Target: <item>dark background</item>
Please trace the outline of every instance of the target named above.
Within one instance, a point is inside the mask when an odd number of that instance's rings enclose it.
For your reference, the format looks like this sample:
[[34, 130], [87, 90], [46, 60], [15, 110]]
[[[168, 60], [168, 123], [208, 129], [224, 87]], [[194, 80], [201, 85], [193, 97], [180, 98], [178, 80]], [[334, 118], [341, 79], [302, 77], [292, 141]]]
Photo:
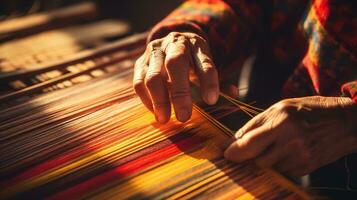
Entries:
[[[133, 32], [141, 32], [147, 30], [178, 6], [183, 0], [101, 0], [103, 1], [97, 0], [95, 1], [99, 8], [101, 18], [117, 18], [127, 20], [131, 24]], [[3, 20], [26, 15], [36, 13], [36, 12], [47, 11], [77, 3], [84, 2], [84, 0], [9, 0], [0, 0], [0, 20]]]

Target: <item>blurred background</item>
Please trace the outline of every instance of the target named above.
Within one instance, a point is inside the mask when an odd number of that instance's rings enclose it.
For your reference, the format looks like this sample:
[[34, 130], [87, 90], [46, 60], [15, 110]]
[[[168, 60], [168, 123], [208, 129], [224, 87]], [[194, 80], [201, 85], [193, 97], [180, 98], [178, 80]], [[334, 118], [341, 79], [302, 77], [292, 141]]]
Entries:
[[[88, 71], [90, 67], [96, 66], [96, 60], [88, 59], [90, 62], [56, 68], [51, 66], [82, 56], [83, 52], [92, 51], [96, 52], [108, 48], [114, 48], [119, 40], [133, 36], [133, 40], [137, 48], [142, 48], [146, 40], [146, 33], [153, 26], [178, 6], [183, 0], [172, 0], [168, 1], [162, 0], [108, 0], [104, 1], [92, 0], [0, 0], [0, 100], [2, 95], [10, 95], [19, 93], [29, 87], [35, 87], [73, 73], [80, 73], [84, 70]], [[46, 89], [55, 90], [68, 87], [73, 84], [86, 81], [110, 71], [109, 66], [94, 72], [80, 76], [65, 83], [52, 84]], [[117, 53], [128, 53], [131, 49], [127, 47]], [[134, 36], [138, 33], [142, 33], [145, 35]], [[111, 54], [107, 54], [103, 57], [111, 57]]]
[[0, 20], [4, 20], [41, 12], [49, 11], [63, 7], [66, 7], [75, 4], [86, 2], [92, 2], [96, 4], [99, 12], [98, 18], [115, 18], [127, 21], [130, 25], [133, 32], [142, 32], [152, 26], [176, 7], [183, 1], [181, 0], [149, 0], [149, 4], [147, 0], [108, 0], [102, 1], [98, 0], [94, 1], [76, 0], [4, 0], [0, 0]]

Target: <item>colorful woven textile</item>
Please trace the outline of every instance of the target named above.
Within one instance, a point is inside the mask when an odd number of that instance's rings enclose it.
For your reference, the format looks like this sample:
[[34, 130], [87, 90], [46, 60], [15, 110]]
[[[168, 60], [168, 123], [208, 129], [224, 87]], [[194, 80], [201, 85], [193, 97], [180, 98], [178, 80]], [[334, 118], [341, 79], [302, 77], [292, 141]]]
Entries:
[[219, 67], [226, 64], [219, 63], [247, 56], [257, 51], [258, 35], [267, 24], [266, 13], [271, 12], [271, 24], [269, 31], [272, 53], [277, 66], [284, 66], [279, 70], [290, 71], [281, 96], [290, 97], [314, 95], [335, 96], [345, 95], [349, 96], [357, 102], [356, 84], [357, 74], [357, 26], [356, 5], [353, 1], [319, 0], [306, 1], [302, 0], [274, 0], [270, 1], [222, 0], [192, 0], [186, 2], [152, 29], [150, 40], [162, 37], [172, 31], [194, 31], [209, 40], [212, 52]]
[[229, 137], [226, 132], [213, 121], [199, 107], [195, 107], [192, 120], [184, 124], [174, 121], [162, 126], [157, 125], [151, 113], [147, 111], [133, 92], [130, 75], [133, 70], [127, 69], [116, 75], [107, 75], [88, 84], [82, 84], [36, 97], [28, 101], [8, 108], [0, 112], [0, 136], [1, 152], [0, 156], [1, 168], [0, 194], [2, 198], [61, 199], [76, 199], [80, 198], [99, 199], [164, 199], [168, 198], [229, 199], [235, 198], [250, 199], [254, 198], [269, 199], [293, 199], [308, 198], [305, 194], [283, 178], [269, 171], [263, 171], [249, 163], [238, 165], [227, 161], [222, 157], [223, 147]]

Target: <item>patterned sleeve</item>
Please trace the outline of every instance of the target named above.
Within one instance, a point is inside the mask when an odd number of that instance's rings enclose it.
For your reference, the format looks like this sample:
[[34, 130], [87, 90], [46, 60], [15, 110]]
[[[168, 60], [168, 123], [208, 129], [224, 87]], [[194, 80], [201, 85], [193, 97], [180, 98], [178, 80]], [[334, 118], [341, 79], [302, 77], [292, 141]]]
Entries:
[[352, 81], [344, 84], [342, 87], [342, 93], [346, 96], [348, 96], [352, 98], [355, 103], [357, 103], [357, 79], [356, 81]]
[[176, 31], [189, 31], [194, 32], [207, 39], [214, 58], [217, 63], [219, 60], [226, 59], [228, 55], [234, 51], [236, 53], [244, 50], [245, 52], [249, 51], [248, 48], [252, 49], [252, 44], [253, 38], [252, 33], [254, 28], [259, 28], [258, 24], [261, 11], [260, 7], [257, 2], [252, 1], [214, 0], [190, 0], [185, 2], [162, 21], [153, 28], [149, 36], [148, 41], [160, 38], [166, 36], [169, 32]]
[[341, 96], [341, 91], [343, 96], [348, 96], [357, 103], [357, 39], [357, 16], [355, 10], [354, 2], [347, 0], [316, 0], [310, 2], [305, 16], [303, 17], [301, 27], [308, 43], [307, 52], [298, 68], [296, 68], [295, 72], [289, 79], [285, 85], [285, 92], [289, 97], [294, 96], [320, 95], [325, 96]]

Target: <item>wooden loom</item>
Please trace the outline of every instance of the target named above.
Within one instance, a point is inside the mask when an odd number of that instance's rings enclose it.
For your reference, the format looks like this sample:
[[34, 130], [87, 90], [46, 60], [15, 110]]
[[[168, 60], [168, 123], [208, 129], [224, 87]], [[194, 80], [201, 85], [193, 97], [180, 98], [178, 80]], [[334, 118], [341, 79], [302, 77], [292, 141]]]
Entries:
[[[232, 135], [232, 131], [224, 125], [224, 120], [235, 115], [242, 117], [256, 113], [256, 109], [223, 95], [220, 99], [219, 106], [209, 107], [197, 100], [194, 107], [192, 119], [186, 123], [178, 123], [174, 118], [166, 125], [157, 124], [153, 116], [145, 109], [132, 89], [131, 78], [133, 61], [144, 51], [146, 32], [84, 50], [73, 51], [70, 55], [61, 56], [50, 63], [44, 63], [47, 57], [37, 58], [39, 63], [28, 67], [14, 65], [15, 61], [8, 59], [0, 78], [1, 85], [8, 84], [7, 88], [2, 91], [0, 118], [0, 142], [1, 146], [0, 161], [0, 196], [5, 199], [17, 198], [48, 199], [216, 199], [310, 199], [309, 195], [283, 177], [271, 170], [261, 170], [252, 163], [237, 164], [226, 161], [222, 155], [224, 147]], [[8, 50], [21, 41], [0, 45], [0, 51]], [[33, 35], [26, 38], [30, 46]], [[67, 46], [79, 44], [72, 43]]]

